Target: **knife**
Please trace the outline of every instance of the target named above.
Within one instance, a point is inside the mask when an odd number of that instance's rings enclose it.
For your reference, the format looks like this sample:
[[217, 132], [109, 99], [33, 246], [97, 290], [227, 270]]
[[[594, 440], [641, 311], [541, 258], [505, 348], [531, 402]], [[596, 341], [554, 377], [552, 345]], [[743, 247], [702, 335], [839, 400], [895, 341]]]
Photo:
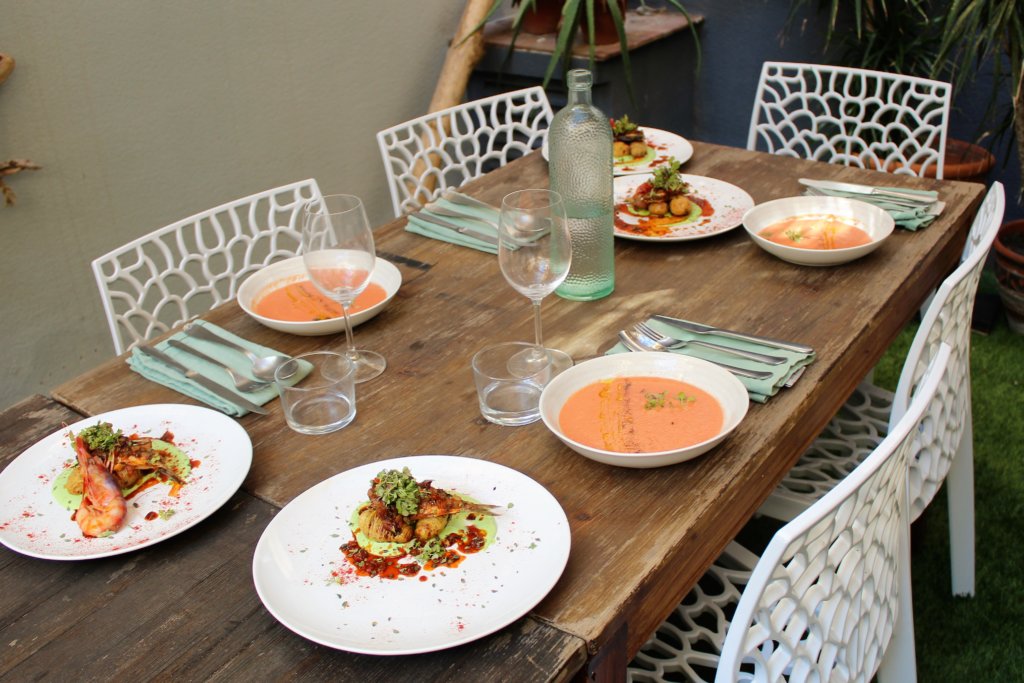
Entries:
[[450, 189], [443, 192], [442, 197], [454, 203], [468, 206], [472, 206], [490, 211], [494, 213], [500, 213], [499, 209], [474, 197]]
[[452, 230], [464, 235], [474, 238], [498, 248], [498, 239], [494, 236], [483, 231], [469, 227], [456, 224], [439, 217], [427, 214], [423, 211], [412, 213], [411, 216], [417, 219], [436, 226]]
[[[772, 378], [772, 372], [766, 371], [750, 370], [707, 359], [700, 359], [711, 363], [728, 371], [733, 374], [753, 379], [762, 380], [766, 380]], [[630, 350], [637, 352], [654, 352], [657, 350], [645, 346], [640, 342], [639, 337], [634, 336], [629, 332], [623, 330], [618, 333], [619, 340]], [[672, 353], [667, 349], [661, 348], [659, 352]]]
[[716, 334], [720, 336], [752, 342], [767, 346], [793, 351], [799, 353], [815, 353], [811, 347], [796, 343], [770, 338], [757, 336], [696, 323], [663, 315], [653, 315], [654, 318], [697, 334]]
[[497, 223], [485, 218], [468, 213], [454, 211], [444, 207], [436, 203], [432, 202], [423, 207], [431, 214], [437, 216], [449, 218], [457, 218], [484, 223], [496, 231], [500, 228]]
[[907, 192], [903, 192], [858, 184], [823, 180], [813, 180], [801, 177], [797, 182], [808, 187], [825, 190], [893, 198], [919, 205], [927, 205], [935, 202], [937, 198]]
[[181, 374], [204, 388], [236, 406], [254, 413], [265, 415], [269, 414], [267, 410], [249, 401], [226, 388], [190, 369], [161, 351], [153, 347], [140, 345], [135, 347], [142, 353], [162, 362]]

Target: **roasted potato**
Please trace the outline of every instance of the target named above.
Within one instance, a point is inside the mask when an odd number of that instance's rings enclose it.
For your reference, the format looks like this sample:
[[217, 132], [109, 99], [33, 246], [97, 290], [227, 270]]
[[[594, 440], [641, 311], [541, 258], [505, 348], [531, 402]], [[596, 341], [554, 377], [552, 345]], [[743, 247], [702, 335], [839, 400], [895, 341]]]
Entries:
[[680, 216], [688, 215], [690, 211], [691, 203], [689, 199], [684, 195], [676, 195], [670, 200], [669, 209], [673, 215]]

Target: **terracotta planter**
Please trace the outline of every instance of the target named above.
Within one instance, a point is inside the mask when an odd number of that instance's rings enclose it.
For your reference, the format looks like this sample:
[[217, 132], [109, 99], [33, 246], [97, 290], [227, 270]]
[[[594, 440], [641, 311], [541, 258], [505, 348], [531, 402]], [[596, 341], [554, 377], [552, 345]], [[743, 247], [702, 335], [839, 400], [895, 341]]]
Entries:
[[563, 4], [562, 0], [536, 0], [533, 6], [524, 13], [521, 25], [521, 30], [529, 34], [542, 35], [556, 32], [560, 21]]
[[[615, 0], [608, 0], [595, 3], [594, 18], [595, 45], [600, 45], [620, 42], [613, 18], [607, 6], [607, 1], [617, 1]], [[617, 0], [621, 15], [625, 21], [626, 5], [626, 0]], [[585, 13], [580, 19], [585, 37], [587, 33]]]
[[996, 260], [995, 270], [1000, 293], [1010, 328], [1017, 333], [1024, 334], [1024, 220], [1017, 220], [1003, 224], [1000, 228], [994, 243]]
[[[962, 140], [948, 139], [945, 150], [944, 167], [944, 179], [984, 183], [988, 173], [996, 161], [993, 155], [985, 148]], [[933, 166], [924, 176], [928, 177], [935, 177]]]

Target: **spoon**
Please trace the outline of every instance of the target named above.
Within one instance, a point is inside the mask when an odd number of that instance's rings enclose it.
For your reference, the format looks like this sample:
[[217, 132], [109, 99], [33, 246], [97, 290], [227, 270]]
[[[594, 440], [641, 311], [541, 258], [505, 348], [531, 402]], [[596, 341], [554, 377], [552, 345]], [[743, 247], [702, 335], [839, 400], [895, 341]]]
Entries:
[[261, 381], [250, 379], [239, 374], [230, 367], [222, 362], [186, 344], [175, 339], [169, 339], [168, 344], [172, 347], [190, 354], [217, 366], [225, 370], [239, 391], [246, 392], [251, 392], [268, 387], [268, 382]]
[[[262, 357], [258, 356], [251, 351], [219, 335], [200, 325], [190, 324], [184, 328], [187, 335], [193, 336], [210, 342], [217, 343], [242, 353], [247, 357], [252, 365], [252, 374], [257, 379], [268, 382], [274, 381], [274, 373], [277, 368], [291, 360], [289, 356], [275, 355]], [[281, 377], [287, 380], [298, 368], [297, 363], [294, 370], [287, 375]]]
[[[623, 345], [632, 351], [649, 351], [670, 352], [668, 348], [644, 336], [623, 330], [619, 332], [619, 338]], [[770, 379], [773, 374], [769, 372], [749, 370], [714, 361], [708, 361], [736, 375], [756, 379]]]

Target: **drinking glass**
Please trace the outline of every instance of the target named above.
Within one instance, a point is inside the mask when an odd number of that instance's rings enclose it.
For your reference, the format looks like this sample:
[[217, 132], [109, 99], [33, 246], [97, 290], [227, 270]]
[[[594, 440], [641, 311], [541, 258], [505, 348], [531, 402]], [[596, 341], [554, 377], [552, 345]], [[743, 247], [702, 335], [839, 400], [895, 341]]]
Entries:
[[565, 280], [571, 261], [571, 245], [563, 200], [559, 194], [550, 190], [528, 189], [511, 193], [504, 197], [500, 211], [498, 260], [503, 275], [511, 286], [532, 301], [534, 313], [535, 346], [522, 353], [519, 360], [527, 370], [530, 364], [543, 364], [542, 350], [546, 350], [551, 359], [552, 376], [572, 366], [572, 358], [562, 351], [544, 347], [541, 318], [541, 301]]
[[346, 344], [345, 355], [356, 365], [355, 382], [361, 383], [379, 376], [386, 366], [386, 359], [376, 352], [355, 349], [349, 313], [352, 302], [369, 284], [376, 260], [373, 236], [361, 200], [353, 195], [337, 194], [315, 198], [306, 205], [303, 212], [301, 248], [306, 271], [312, 283], [323, 293], [341, 305], [345, 322]]

